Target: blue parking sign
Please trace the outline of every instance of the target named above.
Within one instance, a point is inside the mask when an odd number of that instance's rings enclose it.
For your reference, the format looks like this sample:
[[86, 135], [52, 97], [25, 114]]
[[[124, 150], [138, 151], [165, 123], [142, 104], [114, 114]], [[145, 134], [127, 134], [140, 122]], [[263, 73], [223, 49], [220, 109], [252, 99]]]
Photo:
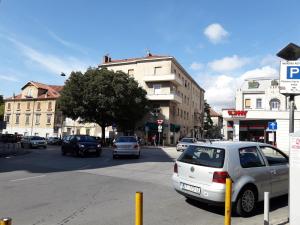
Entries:
[[268, 130], [275, 131], [277, 130], [277, 122], [268, 122]]
[[287, 79], [300, 79], [300, 66], [287, 66]]

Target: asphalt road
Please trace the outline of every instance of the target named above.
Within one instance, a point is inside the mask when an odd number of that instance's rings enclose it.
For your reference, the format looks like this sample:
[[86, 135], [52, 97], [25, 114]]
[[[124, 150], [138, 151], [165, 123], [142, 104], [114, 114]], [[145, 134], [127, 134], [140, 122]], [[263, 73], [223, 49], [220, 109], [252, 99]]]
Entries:
[[[224, 224], [223, 220], [224, 208], [188, 201], [173, 190], [171, 180], [174, 161], [179, 155], [174, 148], [154, 149], [143, 149], [141, 159], [130, 158], [112, 159], [111, 150], [105, 149], [101, 157], [76, 158], [71, 156], [61, 156], [59, 148], [51, 146], [46, 149], [36, 149], [27, 154], [0, 158], [0, 217], [7, 216], [13, 218], [13, 225], [61, 225], [65, 224], [80, 225], [134, 225], [134, 200], [136, 191], [142, 191], [144, 195], [144, 225], [211, 225]], [[277, 221], [285, 219], [288, 213], [287, 208], [287, 196], [271, 200], [271, 219]], [[249, 218], [232, 217], [232, 224], [254, 225], [263, 224], [263, 207], [261, 203], [257, 215]]]

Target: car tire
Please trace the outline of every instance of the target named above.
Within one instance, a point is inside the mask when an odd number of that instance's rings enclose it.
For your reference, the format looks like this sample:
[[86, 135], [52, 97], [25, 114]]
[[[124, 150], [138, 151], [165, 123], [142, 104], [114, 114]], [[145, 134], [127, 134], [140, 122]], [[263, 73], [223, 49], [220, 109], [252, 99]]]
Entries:
[[96, 157], [100, 157], [102, 152], [102, 150], [98, 150], [97, 152], [96, 150]]
[[44, 148], [45, 149], [48, 147], [45, 145]]
[[141, 158], [140, 157], [140, 151], [139, 154], [134, 157], [137, 159]]
[[256, 209], [257, 203], [257, 193], [256, 188], [250, 185], [248, 185], [244, 187], [239, 194], [236, 202], [234, 207], [235, 209], [236, 214], [243, 217], [248, 217], [253, 215]]
[[76, 157], [80, 157], [81, 155], [79, 151], [80, 150], [75, 150], [75, 155]]
[[24, 144], [22, 142], [21, 144], [21, 148], [24, 148]]
[[113, 159], [116, 159], [117, 157], [117, 155], [113, 155]]
[[33, 148], [33, 147], [31, 143], [29, 145], [30, 150], [31, 149]]

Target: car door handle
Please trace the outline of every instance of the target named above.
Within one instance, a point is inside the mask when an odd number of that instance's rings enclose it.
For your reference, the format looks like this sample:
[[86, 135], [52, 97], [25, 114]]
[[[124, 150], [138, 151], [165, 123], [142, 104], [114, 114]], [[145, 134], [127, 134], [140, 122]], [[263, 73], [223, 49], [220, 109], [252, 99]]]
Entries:
[[271, 169], [271, 174], [276, 175], [277, 173], [277, 172], [274, 168], [272, 171]]

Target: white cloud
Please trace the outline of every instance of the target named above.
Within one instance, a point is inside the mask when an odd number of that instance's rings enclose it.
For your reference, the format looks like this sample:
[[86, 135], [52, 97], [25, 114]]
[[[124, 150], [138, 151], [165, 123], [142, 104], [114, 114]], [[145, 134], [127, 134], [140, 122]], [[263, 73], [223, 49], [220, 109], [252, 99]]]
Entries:
[[221, 25], [217, 23], [213, 23], [206, 27], [204, 31], [205, 36], [213, 43], [215, 44], [219, 43], [223, 40], [229, 36], [229, 34]]
[[11, 75], [0, 75], [0, 80], [3, 80], [13, 82], [20, 82], [18, 81], [20, 80], [15, 77]]
[[261, 66], [265, 66], [268, 65], [276, 68], [279, 67], [280, 61], [280, 59], [274, 55], [268, 54], [270, 55], [266, 55], [263, 59], [262, 57], [261, 63], [260, 61]]
[[190, 69], [195, 70], [201, 70], [204, 66], [202, 63], [194, 62], [190, 65]]
[[[279, 78], [279, 74], [277, 70], [270, 66], [263, 66], [265, 67], [258, 68], [251, 70], [247, 71], [244, 73], [237, 77], [228, 75], [223, 75], [225, 74], [214, 76], [203, 76], [199, 77], [199, 82], [203, 87], [205, 91], [205, 97], [207, 101], [214, 109], [219, 110], [223, 108], [230, 108], [235, 107], [235, 94], [237, 89], [240, 88], [245, 79], [258, 78]], [[211, 81], [214, 80], [214, 82]]]
[[63, 72], [68, 75], [71, 71], [76, 71], [80, 70], [81, 71], [85, 71], [89, 65], [92, 65], [73, 57], [60, 57], [55, 55], [44, 53], [33, 48], [13, 38], [9, 37], [6, 38], [13, 43], [21, 52], [24, 56], [25, 56], [30, 60], [36, 63], [40, 66], [52, 73], [57, 74], [61, 74], [59, 73]]
[[249, 58], [242, 58], [236, 55], [231, 56], [233, 57], [225, 57], [222, 59], [213, 61], [208, 63], [208, 65], [213, 71], [218, 72], [226, 72], [235, 70], [240, 68], [247, 64], [251, 61]]

